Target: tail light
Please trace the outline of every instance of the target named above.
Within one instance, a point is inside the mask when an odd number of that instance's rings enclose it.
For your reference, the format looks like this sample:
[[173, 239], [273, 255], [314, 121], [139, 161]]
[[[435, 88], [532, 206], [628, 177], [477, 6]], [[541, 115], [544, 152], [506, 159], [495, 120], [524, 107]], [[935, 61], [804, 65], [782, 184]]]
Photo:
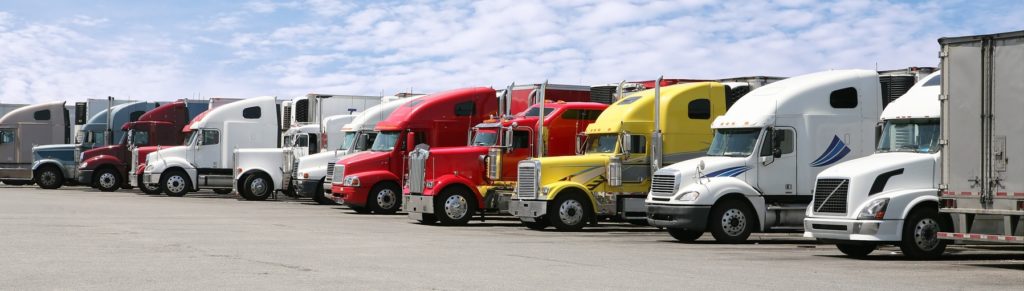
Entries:
[[954, 199], [943, 199], [942, 202], [942, 207], [945, 208], [956, 208], [957, 206], [956, 200]]

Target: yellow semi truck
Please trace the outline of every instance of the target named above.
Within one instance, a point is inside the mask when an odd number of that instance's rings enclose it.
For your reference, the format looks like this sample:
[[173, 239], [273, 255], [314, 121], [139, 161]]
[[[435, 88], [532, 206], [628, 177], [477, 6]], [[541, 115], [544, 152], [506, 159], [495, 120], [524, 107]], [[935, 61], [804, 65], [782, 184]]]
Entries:
[[581, 142], [576, 156], [547, 157], [524, 160], [519, 163], [518, 183], [508, 211], [519, 219], [530, 229], [542, 229], [552, 225], [559, 230], [573, 231], [581, 229], [588, 223], [596, 223], [598, 219], [610, 218], [638, 223], [646, 222], [644, 199], [650, 188], [651, 173], [661, 166], [700, 156], [704, 154], [713, 136], [710, 126], [715, 117], [724, 114], [729, 106], [752, 88], [779, 79], [768, 77], [744, 78], [742, 82], [695, 82], [661, 87], [662, 79], [656, 80], [655, 88], [637, 92], [623, 97], [605, 110], [585, 131], [585, 141]]

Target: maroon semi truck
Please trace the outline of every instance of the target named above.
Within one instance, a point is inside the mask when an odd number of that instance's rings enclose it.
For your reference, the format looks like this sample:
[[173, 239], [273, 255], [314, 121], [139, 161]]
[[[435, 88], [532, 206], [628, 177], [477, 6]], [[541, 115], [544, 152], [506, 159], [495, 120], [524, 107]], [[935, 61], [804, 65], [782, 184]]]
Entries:
[[163, 145], [180, 145], [185, 137], [181, 129], [194, 117], [207, 110], [209, 102], [204, 101], [179, 100], [171, 103], [164, 104], [143, 114], [137, 121], [126, 123], [121, 130], [127, 133], [120, 143], [88, 150], [83, 152], [79, 168], [78, 182], [84, 185], [89, 185], [102, 191], [114, 191], [120, 188], [130, 188], [128, 174], [131, 162], [130, 158], [133, 149], [139, 147]]

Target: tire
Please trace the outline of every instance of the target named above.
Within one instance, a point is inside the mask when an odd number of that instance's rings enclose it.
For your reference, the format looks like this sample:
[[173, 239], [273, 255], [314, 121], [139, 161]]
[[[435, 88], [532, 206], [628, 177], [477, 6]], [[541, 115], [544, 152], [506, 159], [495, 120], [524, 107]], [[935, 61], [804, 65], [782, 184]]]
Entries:
[[710, 232], [718, 242], [731, 244], [742, 243], [747, 240], [757, 223], [754, 211], [747, 204], [740, 200], [736, 199], [730, 199], [721, 202], [713, 207], [709, 219]]
[[704, 231], [695, 231], [686, 229], [678, 228], [668, 228], [667, 230], [670, 235], [677, 240], [681, 242], [687, 242], [687, 243], [695, 241], [703, 235]]
[[162, 192], [171, 197], [183, 197], [189, 192], [191, 183], [190, 179], [184, 171], [177, 170], [162, 175], [160, 181], [160, 187]]
[[427, 225], [431, 225], [437, 222], [438, 221], [437, 217], [433, 214], [430, 214], [424, 213], [421, 219], [418, 220], [420, 224]]
[[937, 210], [933, 208], [915, 209], [904, 221], [900, 248], [906, 257], [913, 259], [934, 259], [940, 257], [944, 252], [948, 242], [937, 237], [938, 231], [950, 231], [951, 229], [942, 219]]
[[239, 190], [240, 195], [246, 200], [255, 201], [263, 201], [270, 197], [273, 191], [273, 183], [271, 179], [262, 173], [258, 173], [247, 176]]
[[30, 183], [30, 181], [13, 180], [2, 180], [1, 182], [6, 185], [16, 186], [20, 186], [29, 185]]
[[217, 194], [221, 194], [221, 195], [233, 193], [231, 192], [234, 190], [230, 189], [213, 189], [213, 193], [214, 192]]
[[60, 169], [56, 167], [51, 165], [47, 165], [36, 171], [33, 178], [38, 184], [40, 188], [45, 189], [57, 189], [61, 187], [64, 182], [64, 178], [63, 173]]
[[434, 210], [434, 215], [442, 225], [466, 225], [472, 217], [477, 208], [475, 194], [460, 187], [452, 187], [442, 191], [441, 195], [435, 197]]
[[349, 206], [349, 208], [359, 214], [368, 214], [372, 212], [370, 209], [364, 207], [354, 206]]
[[860, 259], [865, 258], [878, 247], [876, 244], [837, 244], [836, 246], [839, 250], [841, 252], [849, 257], [854, 258]]
[[560, 231], [580, 231], [592, 218], [592, 209], [590, 201], [585, 196], [578, 193], [565, 193], [556, 198], [554, 203], [550, 204], [546, 215], [550, 224]]
[[141, 174], [137, 178], [138, 180], [139, 188], [143, 193], [151, 195], [160, 194], [162, 190], [161, 189], [159, 185], [155, 186], [151, 186], [144, 183], [143, 183]]
[[395, 183], [386, 181], [376, 184], [371, 190], [367, 199], [367, 208], [377, 214], [392, 214], [397, 212], [401, 206], [401, 191]]
[[109, 168], [105, 168], [96, 172], [92, 186], [104, 192], [111, 192], [115, 191], [119, 189], [123, 183], [120, 174], [115, 169]]
[[545, 219], [539, 219], [533, 222], [521, 221], [523, 225], [532, 230], [542, 230], [548, 227], [549, 225], [548, 221]]
[[316, 187], [312, 197], [315, 202], [321, 205], [337, 205], [337, 202], [327, 197], [324, 191], [323, 187], [324, 179], [321, 179]]

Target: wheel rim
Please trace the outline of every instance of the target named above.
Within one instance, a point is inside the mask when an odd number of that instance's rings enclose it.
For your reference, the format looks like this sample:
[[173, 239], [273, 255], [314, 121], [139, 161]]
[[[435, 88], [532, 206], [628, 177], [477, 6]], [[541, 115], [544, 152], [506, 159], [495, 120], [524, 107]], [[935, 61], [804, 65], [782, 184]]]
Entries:
[[722, 229], [727, 235], [732, 236], [737, 236], [743, 233], [746, 225], [746, 220], [745, 216], [741, 210], [735, 209], [729, 209], [723, 214], [722, 219]]
[[383, 209], [390, 209], [394, 207], [397, 202], [396, 195], [395, 191], [385, 188], [378, 192], [376, 196], [377, 205]]
[[561, 222], [567, 225], [575, 225], [579, 224], [582, 220], [583, 216], [583, 208], [582, 204], [578, 201], [574, 200], [567, 200], [560, 205], [558, 211]]
[[99, 185], [103, 188], [107, 188], [107, 189], [115, 187], [116, 182], [116, 178], [114, 174], [113, 173], [105, 172], [107, 173], [102, 173], [99, 178]]
[[468, 210], [468, 203], [466, 199], [461, 195], [454, 195], [449, 197], [448, 197], [444, 203], [444, 208], [446, 215], [450, 218], [455, 220], [462, 219], [467, 214]]
[[171, 175], [167, 180], [166, 184], [167, 188], [170, 192], [177, 193], [184, 191], [185, 187], [185, 179], [181, 176], [175, 175]]
[[251, 193], [257, 196], [263, 196], [266, 194], [267, 190], [267, 184], [265, 179], [261, 178], [255, 178], [249, 185]]
[[938, 222], [930, 218], [926, 218], [919, 221], [915, 226], [914, 232], [913, 234], [915, 243], [919, 249], [926, 251], [930, 251], [936, 248], [940, 242], [936, 235], [939, 230]]
[[41, 172], [40, 178], [40, 182], [45, 185], [50, 185], [55, 184], [56, 180], [56, 174], [52, 171], [48, 171]]

